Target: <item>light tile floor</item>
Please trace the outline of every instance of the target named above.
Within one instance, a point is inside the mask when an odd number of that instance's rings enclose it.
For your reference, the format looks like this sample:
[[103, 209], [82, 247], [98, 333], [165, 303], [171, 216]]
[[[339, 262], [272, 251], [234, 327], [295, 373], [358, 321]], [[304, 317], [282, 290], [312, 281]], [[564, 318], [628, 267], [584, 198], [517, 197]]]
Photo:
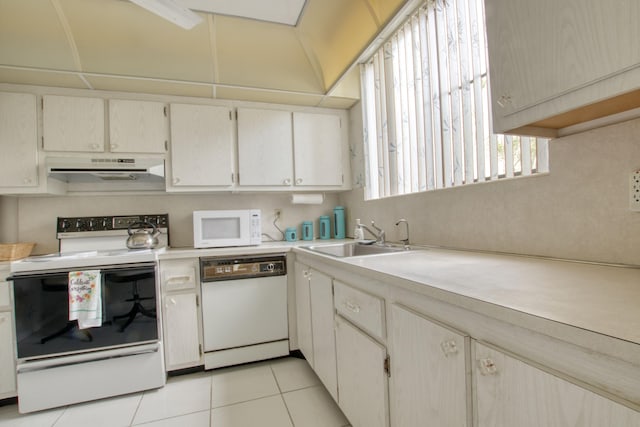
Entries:
[[348, 422], [305, 360], [289, 357], [234, 367], [170, 377], [165, 387], [160, 389], [23, 415], [18, 414], [17, 404], [0, 407], [0, 427], [74, 427], [78, 426], [105, 427], [135, 426], [162, 427], [341, 427], [348, 426]]

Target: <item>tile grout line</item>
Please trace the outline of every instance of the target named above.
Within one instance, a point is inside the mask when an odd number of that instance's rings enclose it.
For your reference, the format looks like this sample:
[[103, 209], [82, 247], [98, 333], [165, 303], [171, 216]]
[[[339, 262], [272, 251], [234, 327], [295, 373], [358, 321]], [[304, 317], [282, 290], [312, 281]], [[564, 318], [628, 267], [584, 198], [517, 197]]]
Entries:
[[278, 379], [271, 363], [269, 367], [274, 378], [277, 386], [280, 393], [279, 395], [284, 406], [287, 412], [287, 414], [290, 420], [292, 427], [296, 427], [291, 413], [289, 408], [286, 403], [286, 400], [284, 399], [283, 392], [278, 381]]

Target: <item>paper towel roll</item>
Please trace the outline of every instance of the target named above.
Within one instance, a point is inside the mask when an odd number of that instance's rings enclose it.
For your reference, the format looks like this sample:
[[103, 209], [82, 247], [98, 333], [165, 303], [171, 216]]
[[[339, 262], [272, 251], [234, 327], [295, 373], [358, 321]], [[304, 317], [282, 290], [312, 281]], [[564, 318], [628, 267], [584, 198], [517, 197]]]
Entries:
[[322, 204], [324, 200], [324, 196], [321, 192], [320, 194], [291, 194], [291, 204]]

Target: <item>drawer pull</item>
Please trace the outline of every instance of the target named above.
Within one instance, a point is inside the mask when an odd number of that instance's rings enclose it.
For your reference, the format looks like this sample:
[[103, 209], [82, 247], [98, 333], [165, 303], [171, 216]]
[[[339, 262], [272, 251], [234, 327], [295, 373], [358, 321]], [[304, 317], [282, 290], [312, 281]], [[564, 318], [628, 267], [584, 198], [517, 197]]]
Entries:
[[487, 376], [489, 375], [493, 375], [497, 374], [497, 368], [494, 362], [491, 358], [483, 358], [478, 361], [481, 375]]
[[344, 306], [350, 311], [354, 313], [359, 313], [360, 311], [360, 306], [349, 301], [345, 301]]
[[190, 276], [184, 275], [186, 276], [176, 276], [168, 278], [166, 283], [169, 285], [182, 284], [187, 283], [191, 281], [191, 276]]
[[448, 341], [443, 341], [440, 345], [445, 357], [448, 357], [454, 355], [458, 353], [458, 348], [456, 342], [453, 340], [446, 340]]

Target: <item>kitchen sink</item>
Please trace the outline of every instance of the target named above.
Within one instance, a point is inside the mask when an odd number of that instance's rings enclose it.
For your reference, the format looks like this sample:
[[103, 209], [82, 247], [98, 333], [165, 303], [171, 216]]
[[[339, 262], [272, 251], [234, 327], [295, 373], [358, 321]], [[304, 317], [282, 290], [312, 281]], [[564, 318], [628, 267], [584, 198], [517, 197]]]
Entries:
[[302, 248], [315, 252], [336, 257], [349, 257], [395, 253], [411, 250], [402, 246], [397, 246], [374, 244], [364, 244], [356, 242], [346, 243], [322, 245], [303, 246]]

